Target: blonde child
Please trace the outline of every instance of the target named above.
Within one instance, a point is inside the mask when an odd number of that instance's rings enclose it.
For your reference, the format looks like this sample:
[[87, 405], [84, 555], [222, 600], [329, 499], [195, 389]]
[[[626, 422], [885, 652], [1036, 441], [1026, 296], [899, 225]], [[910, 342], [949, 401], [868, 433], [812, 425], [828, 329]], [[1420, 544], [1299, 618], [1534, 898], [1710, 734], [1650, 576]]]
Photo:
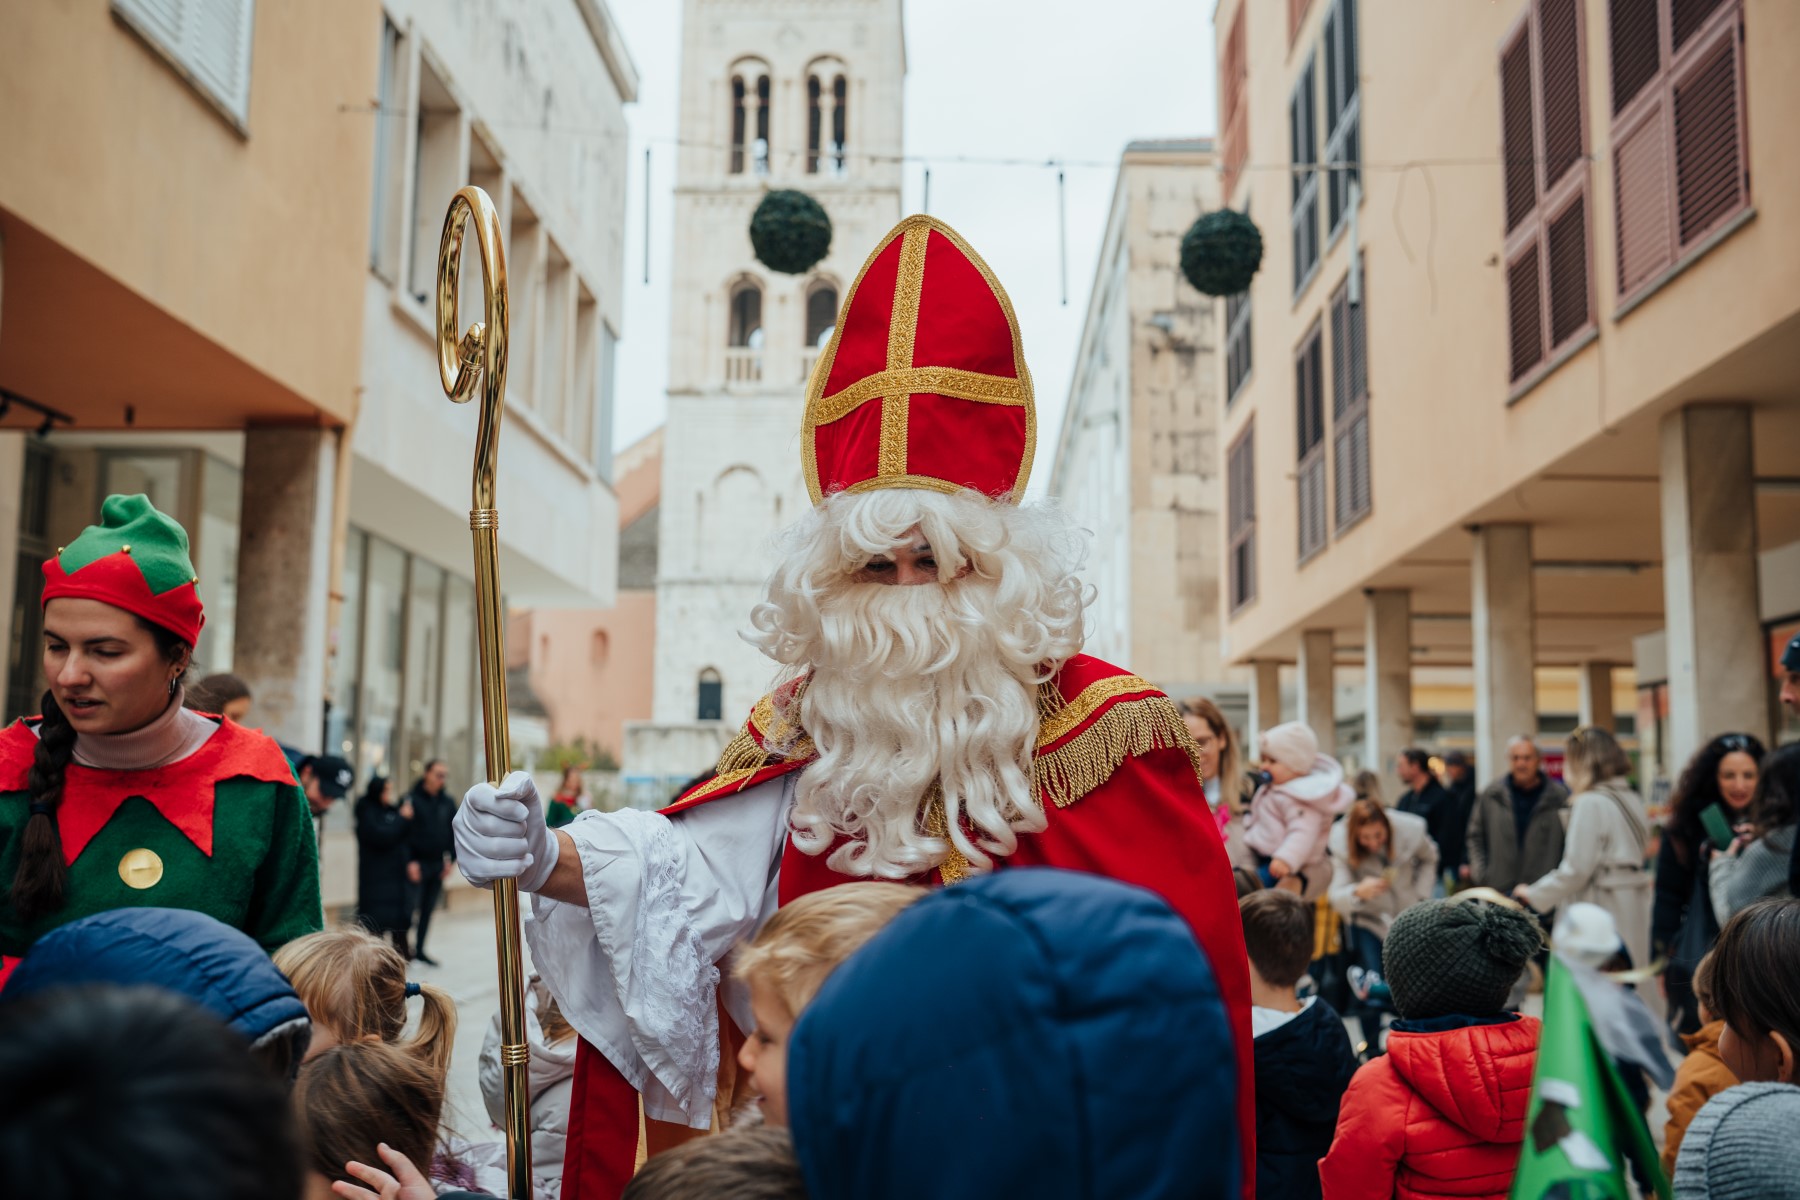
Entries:
[[781, 908], [735, 956], [733, 975], [748, 987], [756, 1029], [747, 1039], [737, 1058], [760, 1102], [765, 1124], [786, 1126], [785, 1060], [787, 1039], [797, 1018], [833, 970], [865, 944], [897, 914], [925, 894], [922, 889], [894, 883], [859, 882], [841, 885], [804, 896]]
[[[408, 982], [406, 961], [389, 943], [360, 928], [346, 927], [307, 935], [283, 945], [274, 956], [275, 965], [287, 976], [312, 1019], [313, 1035], [307, 1058], [315, 1057], [335, 1045], [366, 1040], [392, 1044], [420, 1060], [437, 1076], [440, 1086], [448, 1070], [456, 1027], [456, 1010], [448, 994], [433, 985]], [[412, 1038], [401, 1040], [408, 1014], [408, 1000], [416, 996], [421, 1001], [419, 1024]]]

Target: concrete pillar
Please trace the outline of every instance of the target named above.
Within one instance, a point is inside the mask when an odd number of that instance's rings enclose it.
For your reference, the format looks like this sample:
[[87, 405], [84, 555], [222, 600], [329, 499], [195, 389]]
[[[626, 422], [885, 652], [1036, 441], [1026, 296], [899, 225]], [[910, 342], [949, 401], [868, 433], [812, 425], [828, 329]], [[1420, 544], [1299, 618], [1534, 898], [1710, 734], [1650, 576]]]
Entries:
[[1396, 757], [1412, 742], [1410, 592], [1403, 589], [1373, 589], [1366, 591], [1365, 666], [1366, 689], [1365, 720], [1366, 754], [1369, 766], [1381, 775], [1385, 795], [1398, 797], [1404, 790], [1395, 771]]
[[1310, 727], [1317, 736], [1322, 753], [1335, 755], [1335, 705], [1333, 653], [1333, 631], [1327, 630], [1307, 630], [1302, 634], [1298, 668], [1299, 680], [1299, 719]]
[[1260, 737], [1262, 732], [1281, 723], [1280, 662], [1268, 660], [1258, 660], [1253, 663], [1253, 673], [1250, 703], [1250, 721], [1249, 754], [1253, 757], [1260, 755]]
[[1769, 731], [1766, 654], [1760, 622], [1752, 415], [1747, 405], [1696, 405], [1666, 415], [1661, 425], [1661, 501], [1670, 712], [1667, 762], [1684, 764], [1709, 737], [1728, 731], [1747, 732], [1766, 739]]
[[1579, 682], [1579, 722], [1585, 726], [1596, 726], [1614, 732], [1616, 727], [1613, 699], [1613, 664], [1601, 662], [1587, 662], [1581, 664]]
[[1504, 748], [1510, 738], [1519, 734], [1536, 736], [1537, 720], [1534, 673], [1535, 627], [1530, 526], [1519, 524], [1494, 524], [1475, 528], [1472, 569], [1472, 621], [1475, 688], [1475, 759], [1481, 770], [1492, 775], [1505, 757]]
[[256, 427], [245, 432], [234, 667], [255, 694], [255, 722], [277, 739], [312, 753], [321, 746], [327, 652], [327, 618], [338, 434], [315, 427]]

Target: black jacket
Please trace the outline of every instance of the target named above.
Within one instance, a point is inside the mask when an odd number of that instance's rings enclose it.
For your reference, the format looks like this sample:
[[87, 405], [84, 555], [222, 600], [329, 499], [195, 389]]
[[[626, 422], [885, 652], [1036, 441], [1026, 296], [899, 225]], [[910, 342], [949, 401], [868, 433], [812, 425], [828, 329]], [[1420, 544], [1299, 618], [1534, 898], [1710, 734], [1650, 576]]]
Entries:
[[1448, 810], [1444, 822], [1444, 837], [1438, 841], [1441, 869], [1455, 876], [1468, 860], [1466, 845], [1467, 832], [1476, 797], [1476, 787], [1471, 777], [1446, 789]]
[[407, 872], [412, 856], [407, 843], [410, 823], [402, 814], [399, 806], [390, 807], [375, 799], [366, 797], [356, 803], [355, 814], [356, 834], [359, 848], [358, 869], [358, 914], [376, 931], [405, 930], [410, 924], [412, 897]]
[[1318, 1164], [1332, 1146], [1342, 1097], [1358, 1065], [1340, 1015], [1321, 997], [1289, 1022], [1255, 1039], [1257, 1196], [1286, 1200], [1316, 1200], [1322, 1194]]
[[[1462, 835], [1458, 833], [1454, 850], [1447, 840], [1454, 831], [1451, 826], [1455, 818], [1455, 807], [1452, 797], [1435, 777], [1431, 777], [1424, 787], [1404, 793], [1396, 807], [1401, 811], [1420, 816], [1426, 821], [1429, 835], [1439, 848], [1441, 862], [1447, 865], [1453, 856], [1459, 864], [1462, 860]], [[1462, 826], [1466, 832], [1466, 819]]]
[[409, 840], [413, 859], [419, 862], [423, 871], [434, 875], [441, 870], [446, 861], [455, 861], [455, 852], [452, 822], [457, 806], [447, 790], [434, 796], [427, 792], [422, 780], [415, 784], [407, 797], [415, 809]]
[[[1651, 947], [1654, 955], [1662, 955], [1672, 947], [1685, 921], [1691, 916], [1703, 921], [1712, 920], [1706, 884], [1709, 863], [1701, 846], [1671, 832], [1665, 832], [1662, 838], [1654, 874], [1654, 895], [1651, 924]], [[1690, 914], [1690, 901], [1697, 898], [1707, 911]]]

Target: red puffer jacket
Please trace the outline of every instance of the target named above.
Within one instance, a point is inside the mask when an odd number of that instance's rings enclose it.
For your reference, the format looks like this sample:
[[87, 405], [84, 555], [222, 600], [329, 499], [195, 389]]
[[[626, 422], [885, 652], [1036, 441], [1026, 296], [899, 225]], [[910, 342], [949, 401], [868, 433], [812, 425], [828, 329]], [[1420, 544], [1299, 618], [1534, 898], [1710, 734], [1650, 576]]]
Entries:
[[1483, 1198], [1505, 1200], [1519, 1159], [1541, 1026], [1536, 1018], [1522, 1017], [1499, 1024], [1463, 1024], [1464, 1017], [1418, 1023], [1431, 1031], [1391, 1032], [1386, 1054], [1359, 1069], [1343, 1098], [1335, 1139], [1320, 1167], [1324, 1200], [1423, 1200]]

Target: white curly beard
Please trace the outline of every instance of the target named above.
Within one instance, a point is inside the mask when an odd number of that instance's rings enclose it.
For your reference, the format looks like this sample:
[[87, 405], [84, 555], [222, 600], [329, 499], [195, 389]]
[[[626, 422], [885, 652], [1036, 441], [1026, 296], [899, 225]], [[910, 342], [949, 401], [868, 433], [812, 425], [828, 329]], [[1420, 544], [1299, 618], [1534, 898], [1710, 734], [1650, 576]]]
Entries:
[[[875, 492], [833, 499], [802, 525], [800, 546], [770, 584], [768, 598], [755, 612], [750, 639], [807, 680], [796, 716], [820, 754], [801, 775], [791, 817], [795, 845], [809, 854], [829, 853], [830, 868], [853, 877], [906, 878], [938, 866], [954, 844], [977, 872], [1017, 849], [1019, 833], [1043, 831], [1046, 817], [1031, 776], [1039, 717], [1036, 687], [1079, 649], [1084, 596], [1071, 567], [1043, 534], [1067, 531], [1061, 513], [1017, 510], [968, 493], [953, 497], [921, 492]], [[875, 556], [892, 553], [916, 526], [930, 542], [943, 583], [901, 586], [856, 581], [853, 572]], [[935, 784], [942, 784], [949, 840], [925, 833], [921, 817]]]

